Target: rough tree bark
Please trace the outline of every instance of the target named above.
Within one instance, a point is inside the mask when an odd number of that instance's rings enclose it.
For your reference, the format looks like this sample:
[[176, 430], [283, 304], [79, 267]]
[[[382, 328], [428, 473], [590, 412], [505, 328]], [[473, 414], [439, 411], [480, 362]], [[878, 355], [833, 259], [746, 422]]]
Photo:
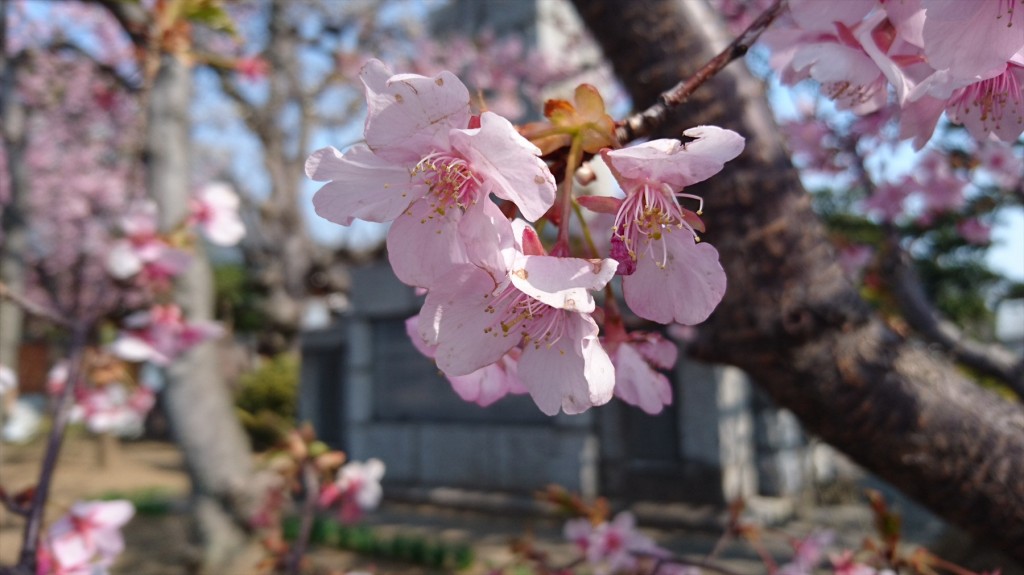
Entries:
[[[708, 123], [735, 130], [747, 138], [746, 151], [722, 173], [694, 190], [705, 196], [706, 239], [718, 248], [729, 279], [728, 291], [720, 307], [701, 331], [695, 349], [698, 357], [743, 367], [777, 403], [794, 411], [807, 428], [944, 517], [1021, 560], [1024, 555], [1024, 408], [999, 399], [962, 376], [951, 362], [922, 345], [898, 335], [867, 307], [843, 276], [821, 224], [812, 211], [809, 198], [787, 156], [760, 84], [736, 63], [696, 93], [661, 131], [662, 135], [678, 137], [685, 128]], [[575, 5], [639, 107], [645, 106], [724, 47], [728, 38], [718, 18], [703, 1], [692, 0], [575, 0]]]
[[[248, 542], [241, 515], [237, 508], [252, 471], [250, 447], [234, 411], [229, 391], [219, 374], [217, 351], [213, 341], [195, 347], [168, 369], [168, 380], [165, 392], [166, 407], [176, 439], [183, 452], [192, 483], [196, 526], [204, 546], [203, 565], [210, 572], [224, 572]], [[159, 204], [161, 229], [172, 230], [187, 216], [190, 187], [188, 166], [192, 75], [188, 66], [173, 54], [163, 54], [151, 93], [146, 137], [149, 191]], [[176, 298], [191, 320], [213, 320], [213, 272], [200, 249], [189, 270], [177, 281]]]

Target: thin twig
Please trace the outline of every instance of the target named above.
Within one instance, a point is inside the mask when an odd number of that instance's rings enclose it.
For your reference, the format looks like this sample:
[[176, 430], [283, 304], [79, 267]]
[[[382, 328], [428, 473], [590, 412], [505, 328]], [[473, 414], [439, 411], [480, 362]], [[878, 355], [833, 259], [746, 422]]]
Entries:
[[71, 327], [74, 325], [72, 321], [52, 309], [45, 307], [30, 300], [13, 290], [2, 281], [0, 281], [0, 299], [7, 299], [20, 307], [29, 314], [46, 319], [62, 327]]
[[310, 459], [305, 459], [302, 464], [302, 479], [304, 495], [301, 518], [300, 530], [288, 559], [287, 572], [291, 575], [300, 575], [302, 560], [309, 542], [316, 508], [317, 495], [319, 490], [319, 479], [315, 463]]
[[744, 56], [757, 39], [785, 8], [788, 0], [777, 0], [721, 52], [706, 63], [691, 76], [660, 95], [658, 102], [648, 108], [625, 119], [616, 131], [616, 139], [623, 144], [651, 134], [654, 129], [662, 124], [671, 110], [683, 104], [699, 87], [733, 61]]
[[71, 409], [74, 400], [76, 383], [81, 379], [84, 366], [84, 352], [88, 335], [93, 327], [87, 324], [74, 324], [69, 361], [68, 377], [60, 397], [54, 408], [52, 425], [48, 439], [38, 481], [31, 500], [30, 511], [23, 535], [22, 547], [17, 567], [35, 572], [38, 544], [50, 487], [67, 426], [70, 421]]

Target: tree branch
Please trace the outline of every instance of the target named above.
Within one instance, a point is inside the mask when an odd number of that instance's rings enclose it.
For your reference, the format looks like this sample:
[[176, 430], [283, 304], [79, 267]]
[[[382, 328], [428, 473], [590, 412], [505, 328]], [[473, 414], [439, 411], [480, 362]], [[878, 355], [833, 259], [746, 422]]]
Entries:
[[880, 252], [882, 259], [882, 272], [907, 324], [928, 342], [938, 345], [955, 360], [985, 375], [993, 377], [1006, 384], [1020, 399], [1024, 399], [1024, 360], [1000, 344], [985, 344], [970, 337], [936, 310], [927, 297], [909, 255], [899, 245], [897, 238], [890, 236]]
[[115, 67], [98, 60], [91, 54], [78, 45], [74, 43], [66, 41], [60, 41], [50, 46], [50, 49], [55, 52], [65, 50], [87, 59], [95, 66], [97, 70], [110, 79], [127, 92], [132, 93], [138, 93], [142, 88], [141, 84], [135, 82], [121, 75]]
[[639, 138], [649, 136], [651, 132], [664, 124], [670, 111], [686, 102], [696, 90], [730, 63], [744, 56], [764, 31], [787, 6], [786, 0], [775, 0], [771, 6], [764, 12], [742, 33], [725, 48], [693, 73], [690, 77], [659, 95], [657, 102], [642, 112], [636, 113], [625, 119], [616, 131], [616, 137], [620, 144], [625, 144]]
[[[720, 174], [699, 186], [705, 198], [706, 240], [717, 248], [730, 283], [720, 307], [700, 329], [694, 348], [699, 357], [743, 367], [778, 404], [795, 412], [807, 429], [850, 455], [853, 459], [952, 522], [960, 524], [988, 544], [1000, 546], [1012, 556], [1024, 560], [1024, 460], [1024, 410], [977, 386], [937, 353], [890, 330], [847, 281], [786, 150], [759, 82], [739, 67], [729, 67], [708, 81], [708, 87], [691, 95], [688, 104], [669, 114], [653, 136], [677, 136], [684, 128], [707, 124], [733, 129], [748, 139], [745, 151]], [[577, 8], [636, 102], [656, 101], [663, 90], [694, 74], [694, 64], [709, 60], [729, 44], [717, 15], [704, 1], [638, 0], [626, 4], [609, 0], [575, 0]]]

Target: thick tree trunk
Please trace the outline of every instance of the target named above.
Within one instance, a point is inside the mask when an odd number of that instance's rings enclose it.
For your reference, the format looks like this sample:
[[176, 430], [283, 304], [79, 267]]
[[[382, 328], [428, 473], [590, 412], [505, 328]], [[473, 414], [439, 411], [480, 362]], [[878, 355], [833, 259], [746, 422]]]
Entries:
[[[8, 2], [4, 0], [0, 2], [0, 80], [0, 110], [2, 114], [2, 123], [0, 127], [6, 171], [2, 176], [8, 178], [6, 183], [10, 195], [8, 203], [0, 208], [0, 227], [3, 238], [0, 242], [0, 279], [15, 293], [24, 293], [25, 279], [24, 255], [29, 242], [25, 222], [27, 177], [23, 160], [26, 143], [27, 110], [16, 94], [17, 61], [9, 56], [6, 50]], [[0, 299], [0, 365], [4, 365], [18, 373], [18, 358], [24, 314], [20, 307], [5, 299]], [[0, 413], [5, 406], [0, 404]]]
[[[678, 137], [685, 128], [707, 123], [735, 130], [747, 138], [746, 151], [721, 174], [693, 189], [705, 197], [706, 240], [718, 248], [730, 282], [726, 297], [709, 322], [701, 327], [696, 351], [702, 358], [734, 364], [747, 370], [777, 403], [794, 411], [807, 428], [944, 517], [1022, 560], [1024, 556], [1024, 409], [1002, 400], [963, 377], [949, 361], [889, 329], [845, 280], [821, 224], [811, 210], [810, 200], [787, 157], [760, 84], [737, 63], [699, 90], [660, 133]], [[716, 15], [699, 0], [642, 0], [625, 3], [609, 0], [576, 0], [577, 7], [639, 107], [655, 102], [659, 93], [690, 74], [725, 45], [726, 35]]]
[[[252, 471], [250, 447], [234, 411], [229, 391], [220, 376], [216, 347], [212, 341], [198, 346], [169, 368], [165, 394], [167, 410], [175, 436], [183, 452], [192, 481], [195, 514], [204, 549], [204, 565], [209, 572], [222, 573], [245, 546], [247, 538], [237, 507]], [[149, 191], [160, 205], [161, 229], [171, 230], [187, 216], [190, 189], [188, 165], [190, 134], [191, 70], [173, 55], [164, 55], [151, 93], [147, 139]], [[176, 298], [191, 320], [210, 320], [214, 310], [212, 272], [200, 249], [192, 266], [176, 285]]]

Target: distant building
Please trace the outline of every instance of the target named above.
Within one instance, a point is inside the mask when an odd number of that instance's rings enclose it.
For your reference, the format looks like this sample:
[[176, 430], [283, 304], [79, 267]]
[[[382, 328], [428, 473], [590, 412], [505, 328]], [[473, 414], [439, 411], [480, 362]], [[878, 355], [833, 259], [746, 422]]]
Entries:
[[753, 394], [746, 375], [737, 368], [705, 365], [681, 359], [673, 374], [675, 403], [655, 417], [616, 400], [577, 416], [544, 416], [527, 396], [508, 397], [485, 409], [461, 400], [430, 360], [419, 354], [407, 337], [403, 321], [418, 312], [422, 299], [396, 279], [385, 261], [352, 270], [351, 312], [329, 328], [304, 334], [300, 417], [312, 422], [321, 438], [357, 459], [379, 457], [389, 466], [385, 481], [393, 487], [448, 487], [528, 494], [553, 482], [590, 495], [721, 503], [738, 496], [795, 494], [807, 485], [806, 441], [794, 417]]

